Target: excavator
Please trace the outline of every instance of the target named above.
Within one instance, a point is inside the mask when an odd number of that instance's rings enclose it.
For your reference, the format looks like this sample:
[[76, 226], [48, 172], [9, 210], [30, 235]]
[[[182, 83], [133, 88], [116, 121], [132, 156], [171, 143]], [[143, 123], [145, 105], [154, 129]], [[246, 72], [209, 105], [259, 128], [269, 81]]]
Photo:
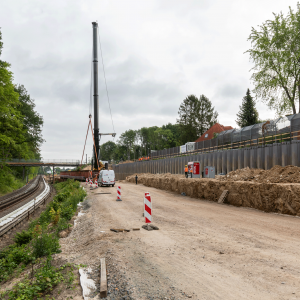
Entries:
[[268, 126], [270, 123], [269, 119], [268, 121], [265, 122], [262, 126], [262, 133], [264, 137], [267, 132], [268, 134]]

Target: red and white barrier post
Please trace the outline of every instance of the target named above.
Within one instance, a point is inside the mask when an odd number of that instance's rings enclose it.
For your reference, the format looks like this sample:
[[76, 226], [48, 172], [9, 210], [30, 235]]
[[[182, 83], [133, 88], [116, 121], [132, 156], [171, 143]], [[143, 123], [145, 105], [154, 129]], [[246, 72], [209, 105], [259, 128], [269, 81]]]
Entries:
[[121, 198], [121, 188], [119, 185], [117, 188], [117, 200], [115, 201], [122, 201]]
[[152, 221], [152, 203], [150, 193], [146, 192], [145, 194], [144, 201], [144, 211], [145, 223], [151, 223]]
[[88, 178], [86, 178], [86, 185], [88, 185]]
[[97, 177], [95, 180], [96, 188], [98, 188], [98, 184]]
[[90, 188], [92, 188], [92, 177], [90, 180]]

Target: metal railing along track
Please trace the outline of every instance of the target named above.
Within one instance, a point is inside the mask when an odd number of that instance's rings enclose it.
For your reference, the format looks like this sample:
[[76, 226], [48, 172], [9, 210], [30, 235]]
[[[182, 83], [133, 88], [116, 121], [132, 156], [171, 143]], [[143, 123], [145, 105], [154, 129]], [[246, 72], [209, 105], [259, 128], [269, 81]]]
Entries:
[[[27, 218], [29, 219], [30, 214], [35, 213], [33, 212], [43, 204], [45, 204], [46, 200], [50, 197], [53, 191], [53, 188], [48, 185], [41, 176], [38, 182], [42, 182], [45, 188], [44, 189], [41, 193], [32, 200], [21, 207], [17, 208], [16, 210], [5, 216], [1, 218], [0, 219], [0, 237], [6, 233], [11, 229], [21, 222], [25, 219]], [[27, 194], [25, 197], [28, 198]], [[38, 189], [39, 185], [37, 185]]]
[[18, 203], [27, 199], [34, 194], [42, 183], [42, 179], [41, 174], [34, 179], [27, 185], [9, 194], [2, 197], [0, 197], [0, 212]]

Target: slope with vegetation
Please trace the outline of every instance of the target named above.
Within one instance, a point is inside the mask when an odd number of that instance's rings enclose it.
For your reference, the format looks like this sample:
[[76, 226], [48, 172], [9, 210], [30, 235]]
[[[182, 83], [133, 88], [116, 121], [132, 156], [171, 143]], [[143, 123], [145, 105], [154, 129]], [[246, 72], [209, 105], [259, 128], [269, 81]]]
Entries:
[[[8, 300], [17, 299], [49, 299], [51, 292], [55, 286], [62, 282], [69, 286], [73, 283], [72, 265], [66, 264], [54, 267], [52, 255], [60, 252], [59, 237], [59, 233], [63, 230], [67, 229], [71, 226], [70, 221], [77, 210], [77, 204], [85, 199], [86, 193], [80, 186], [79, 182], [68, 180], [68, 181], [56, 184], [55, 187], [58, 193], [41, 214], [39, 218], [31, 222], [28, 229], [16, 234], [14, 240], [16, 242], [5, 249], [0, 250], [0, 286], [7, 281], [11, 281], [21, 273], [27, 274], [9, 290], [0, 292], [0, 298]], [[68, 268], [68, 272], [64, 271]]]

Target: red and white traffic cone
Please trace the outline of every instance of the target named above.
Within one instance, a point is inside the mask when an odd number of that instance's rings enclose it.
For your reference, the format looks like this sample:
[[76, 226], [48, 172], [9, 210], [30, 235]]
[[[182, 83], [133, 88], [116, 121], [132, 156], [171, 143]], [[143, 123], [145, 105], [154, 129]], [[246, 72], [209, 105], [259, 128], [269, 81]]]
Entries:
[[121, 198], [121, 188], [119, 185], [117, 188], [117, 200], [115, 201], [122, 201]]
[[144, 201], [144, 211], [145, 223], [151, 223], [152, 221], [152, 203], [150, 193], [146, 192], [145, 194]]

